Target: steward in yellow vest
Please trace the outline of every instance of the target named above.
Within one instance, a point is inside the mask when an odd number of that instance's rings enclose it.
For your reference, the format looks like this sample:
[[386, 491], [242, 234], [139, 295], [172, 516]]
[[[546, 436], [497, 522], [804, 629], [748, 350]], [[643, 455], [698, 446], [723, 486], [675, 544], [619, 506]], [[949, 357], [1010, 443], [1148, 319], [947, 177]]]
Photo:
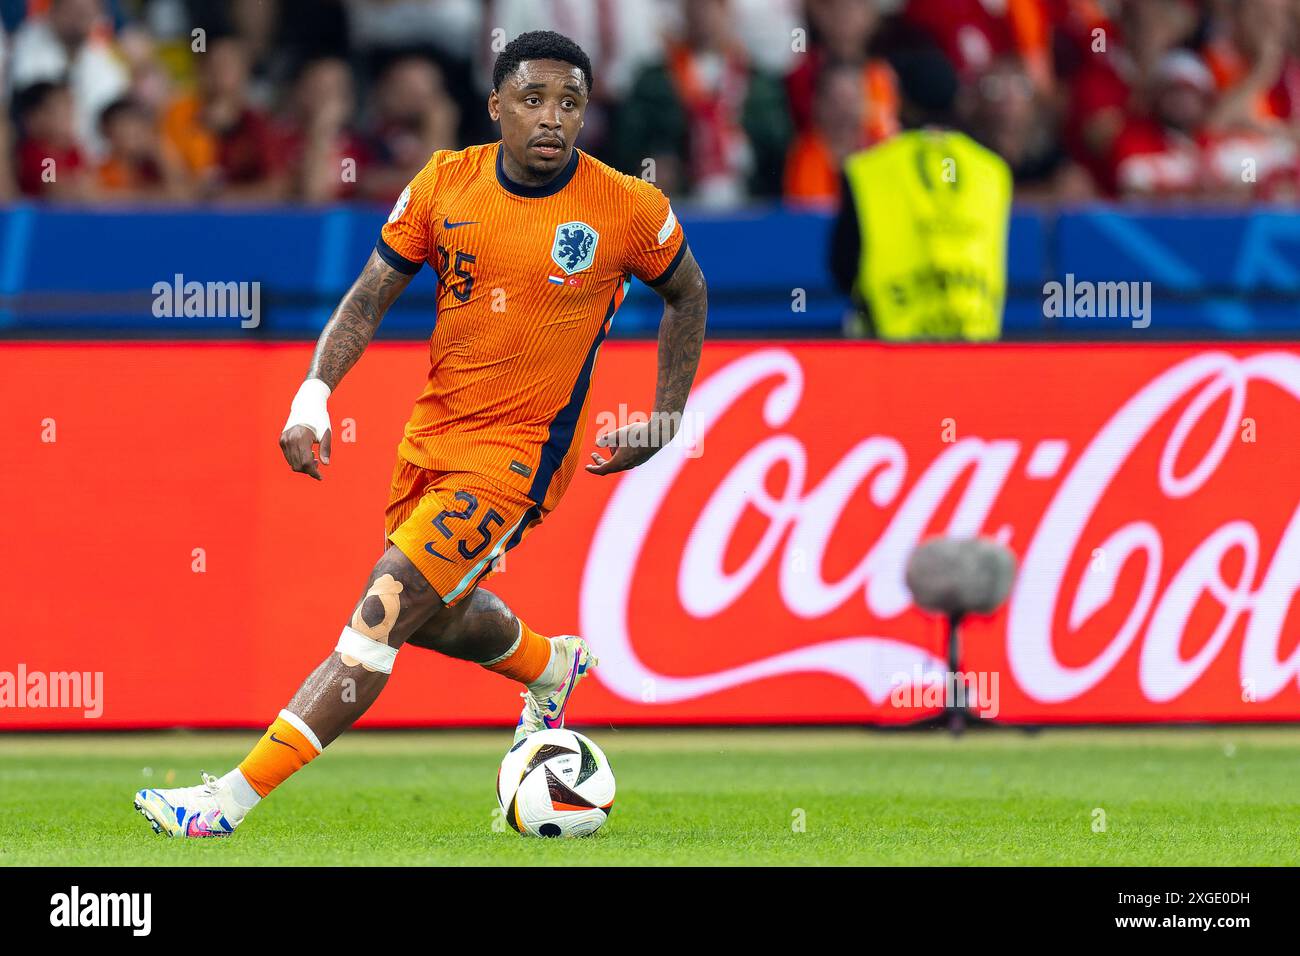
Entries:
[[948, 128], [957, 82], [953, 69], [937, 50], [902, 54], [896, 63], [903, 99], [902, 120], [910, 129], [870, 149], [853, 154], [846, 162], [840, 212], [832, 234], [831, 268], [841, 289], [851, 294], [859, 311], [848, 334], [892, 340], [996, 340], [1000, 335], [1006, 283], [1006, 248], [1012, 196], [1012, 176], [1007, 162], [966, 135]]

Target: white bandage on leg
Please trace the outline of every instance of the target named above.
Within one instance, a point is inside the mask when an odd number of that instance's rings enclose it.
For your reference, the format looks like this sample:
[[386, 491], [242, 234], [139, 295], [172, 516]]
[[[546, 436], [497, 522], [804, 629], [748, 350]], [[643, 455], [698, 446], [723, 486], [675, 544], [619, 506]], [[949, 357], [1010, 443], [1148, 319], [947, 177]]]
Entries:
[[346, 658], [351, 658], [359, 662], [369, 670], [390, 675], [399, 649], [377, 642], [349, 626], [344, 626], [335, 650]]

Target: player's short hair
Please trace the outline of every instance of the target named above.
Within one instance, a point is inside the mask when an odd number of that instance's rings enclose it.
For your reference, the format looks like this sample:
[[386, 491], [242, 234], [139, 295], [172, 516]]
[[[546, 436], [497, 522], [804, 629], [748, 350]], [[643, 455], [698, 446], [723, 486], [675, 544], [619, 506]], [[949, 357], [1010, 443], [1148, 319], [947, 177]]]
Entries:
[[499, 89], [504, 79], [514, 73], [522, 62], [532, 60], [556, 60], [568, 63], [579, 68], [584, 78], [589, 96], [593, 87], [593, 77], [590, 59], [577, 43], [554, 31], [532, 31], [523, 33], [511, 40], [497, 56], [493, 72], [493, 89]]

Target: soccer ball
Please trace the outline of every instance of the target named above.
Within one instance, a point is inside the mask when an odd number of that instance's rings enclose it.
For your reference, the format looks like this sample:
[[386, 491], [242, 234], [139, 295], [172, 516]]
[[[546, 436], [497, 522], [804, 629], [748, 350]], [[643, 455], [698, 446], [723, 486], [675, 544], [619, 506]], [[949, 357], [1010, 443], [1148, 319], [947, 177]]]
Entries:
[[550, 729], [531, 734], [513, 746], [505, 756], [498, 771], [497, 796], [508, 823], [523, 836], [572, 837], [589, 835], [601, 827], [612, 809], [615, 792], [615, 779], [604, 753], [587, 737], [567, 729]]

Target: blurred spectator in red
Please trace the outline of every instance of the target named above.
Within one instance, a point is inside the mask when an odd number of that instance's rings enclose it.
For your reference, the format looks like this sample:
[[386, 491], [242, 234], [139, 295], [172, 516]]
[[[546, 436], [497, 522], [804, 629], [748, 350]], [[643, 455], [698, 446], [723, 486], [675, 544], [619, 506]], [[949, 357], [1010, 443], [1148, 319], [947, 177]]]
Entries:
[[1290, 0], [1236, 0], [1230, 4], [1219, 4], [1219, 15], [1213, 20], [1205, 56], [1219, 92], [1218, 101], [1211, 113], [1209, 124], [1215, 129], [1277, 134], [1300, 118], [1300, 62], [1290, 47], [1295, 42], [1300, 13]]
[[1118, 12], [1125, 0], [1049, 0], [1046, 10], [1053, 32], [1053, 65], [1059, 78], [1070, 78], [1077, 72], [1081, 62], [1098, 51], [1093, 48], [1099, 41], [1118, 35]]
[[106, 106], [127, 92], [128, 72], [114, 55], [107, 23], [104, 19], [101, 0], [52, 0], [47, 17], [29, 16], [14, 33], [10, 67], [12, 87], [17, 90], [42, 81], [66, 83], [72, 99], [74, 112], [74, 129], [77, 139], [95, 156], [103, 150], [103, 143], [98, 127], [99, 116]]
[[96, 170], [97, 192], [100, 198], [137, 201], [175, 199], [184, 198], [184, 189], [177, 176], [163, 162], [161, 141], [154, 118], [145, 106], [128, 98], [123, 98], [108, 106], [100, 118], [101, 131], [108, 147], [107, 155]]
[[1103, 32], [1089, 45], [1087, 54], [1071, 84], [1071, 101], [1065, 129], [1065, 143], [1074, 157], [1090, 171], [1102, 192], [1113, 195], [1117, 191], [1113, 158], [1116, 139], [1131, 115], [1144, 115], [1150, 111], [1143, 92], [1151, 88], [1149, 80], [1164, 55], [1191, 38], [1199, 23], [1199, 10], [1192, 0], [1124, 0], [1116, 28]]
[[1070, 159], [1061, 146], [1050, 104], [1036, 89], [1023, 62], [1013, 57], [1001, 57], [980, 73], [962, 90], [959, 109], [964, 124], [975, 139], [1001, 156], [1011, 167], [1017, 200], [1037, 199], [1070, 202], [1088, 199], [1094, 192], [1089, 175]]
[[1219, 4], [1205, 47], [1205, 56], [1218, 96], [1205, 125], [1215, 145], [1210, 157], [1211, 172], [1221, 197], [1274, 201], [1295, 200], [1298, 185], [1297, 153], [1300, 148], [1300, 28], [1300, 4], [1289, 0], [1242, 0], [1235, 4]]
[[431, 60], [409, 55], [392, 62], [380, 77], [374, 96], [374, 123], [367, 141], [368, 156], [373, 164], [370, 172], [359, 182], [361, 195], [387, 203], [394, 201], [435, 150], [457, 148], [456, 133], [459, 121], [459, 109], [445, 88], [441, 71]]
[[1123, 197], [1150, 199], [1193, 198], [1205, 194], [1211, 186], [1207, 164], [1206, 142], [1200, 135], [1213, 103], [1214, 83], [1211, 73], [1197, 56], [1189, 51], [1179, 50], [1165, 56], [1158, 65], [1150, 81], [1151, 113], [1131, 115], [1116, 140], [1113, 152], [1113, 179]]
[[1203, 137], [1207, 150], [1208, 182], [1206, 198], [1218, 201], [1254, 201], [1294, 203], [1300, 196], [1300, 152], [1294, 139], [1284, 136], [1207, 130]]
[[220, 198], [274, 202], [285, 195], [285, 179], [277, 167], [275, 137], [268, 118], [248, 102], [248, 61], [242, 42], [229, 36], [209, 41], [207, 53], [201, 54], [198, 90], [175, 99], [161, 119], [165, 147], [187, 180], [190, 192], [199, 198]]
[[1050, 90], [1053, 81], [1050, 18], [1045, 0], [908, 0], [903, 14], [909, 23], [921, 29], [941, 48], [963, 77], [987, 69], [996, 58], [1011, 55], [1019, 56], [1037, 87], [1044, 92]]
[[650, 66], [640, 74], [621, 112], [616, 136], [621, 168], [635, 175], [644, 174], [647, 160], [654, 161], [654, 181], [670, 195], [689, 192], [693, 198], [708, 205], [725, 206], [737, 204], [748, 196], [779, 196], [790, 129], [787, 104], [778, 80], [754, 68], [733, 30], [729, 0], [694, 0], [683, 6], [684, 35], [669, 44], [665, 65]]
[[33, 197], [82, 201], [90, 194], [85, 174], [85, 160], [77, 145], [73, 99], [69, 88], [64, 84], [42, 81], [19, 90], [14, 96], [14, 112], [17, 120], [19, 137], [15, 153], [17, 186], [22, 194]]
[[285, 125], [283, 155], [290, 173], [293, 197], [309, 203], [320, 203], [350, 198], [358, 194], [358, 184], [368, 171], [371, 158], [369, 148], [354, 132], [351, 125], [356, 107], [350, 68], [343, 60], [331, 57], [308, 62], [303, 68], [293, 90], [289, 116]]
[[833, 208], [838, 204], [843, 176], [843, 163], [850, 154], [876, 141], [865, 134], [862, 119], [864, 103], [861, 97], [861, 73], [859, 67], [850, 63], [828, 63], [819, 72], [813, 108], [813, 125], [795, 138], [787, 158], [784, 183], [784, 199], [793, 204]]
[[854, 111], [860, 120], [867, 144], [876, 142], [898, 131], [898, 96], [894, 74], [885, 59], [868, 57], [868, 50], [879, 23], [878, 0], [808, 0], [807, 8], [810, 24], [810, 42], [808, 50], [798, 56], [798, 65], [786, 77], [786, 91], [795, 128], [802, 133], [813, 124], [814, 102], [819, 75], [830, 64], [853, 64], [859, 71], [858, 94], [862, 107]]
[[1208, 125], [1214, 113], [1217, 89], [1213, 74], [1198, 56], [1183, 49], [1168, 54], [1160, 63], [1151, 81], [1151, 115], [1131, 117], [1117, 140], [1114, 154], [1115, 179], [1124, 198], [1189, 199], [1218, 202], [1244, 202], [1260, 199], [1294, 199], [1297, 189], [1297, 147], [1289, 137], [1247, 131], [1216, 131]]

